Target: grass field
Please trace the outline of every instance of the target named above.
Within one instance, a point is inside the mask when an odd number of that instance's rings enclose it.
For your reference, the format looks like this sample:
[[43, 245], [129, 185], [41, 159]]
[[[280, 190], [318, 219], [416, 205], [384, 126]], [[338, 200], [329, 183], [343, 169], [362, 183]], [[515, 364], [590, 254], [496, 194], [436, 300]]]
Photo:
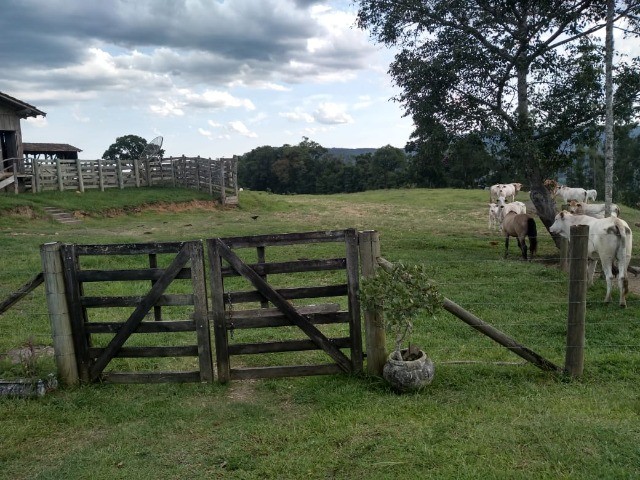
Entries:
[[[303, 478], [382, 479], [404, 477], [427, 478], [640, 479], [640, 297], [630, 294], [625, 311], [614, 305], [603, 305], [604, 281], [600, 280], [587, 293], [587, 345], [584, 376], [577, 380], [557, 377], [525, 363], [444, 311], [422, 320], [412, 340], [424, 348], [437, 365], [434, 382], [419, 394], [397, 395], [377, 378], [344, 375], [206, 384], [162, 385], [95, 385], [62, 389], [39, 399], [0, 399], [0, 479]], [[138, 189], [125, 191], [0, 195], [0, 245], [4, 259], [0, 279], [0, 301], [41, 270], [39, 247], [44, 242], [109, 243], [190, 240], [229, 236], [351, 228], [379, 230], [383, 256], [389, 260], [426, 264], [443, 294], [558, 365], [564, 364], [567, 306], [567, 275], [557, 269], [557, 250], [539, 220], [540, 254], [534, 262], [520, 262], [514, 241], [509, 259], [503, 259], [503, 238], [487, 228], [487, 192], [472, 190], [396, 190], [325, 196], [279, 196], [261, 192], [241, 192], [239, 208], [218, 208], [203, 195], [178, 189]], [[43, 291], [41, 286], [0, 318], [0, 355], [28, 343], [52, 345]], [[77, 212], [82, 221], [69, 226], [57, 223], [45, 216], [43, 206], [55, 206]], [[0, 378], [20, 375], [25, 366], [0, 359]], [[54, 370], [52, 358], [43, 357], [34, 368], [42, 375]], [[640, 221], [640, 212], [622, 206], [622, 216], [632, 225]], [[639, 265], [638, 228], [633, 227], [636, 239], [632, 264]]]

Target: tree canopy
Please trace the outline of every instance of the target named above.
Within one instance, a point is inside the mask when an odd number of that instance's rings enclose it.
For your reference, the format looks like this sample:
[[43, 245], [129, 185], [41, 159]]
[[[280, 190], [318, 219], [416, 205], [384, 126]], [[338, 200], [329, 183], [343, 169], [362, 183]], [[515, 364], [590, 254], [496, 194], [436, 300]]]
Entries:
[[[418, 153], [454, 136], [476, 132], [494, 140], [493, 145], [511, 164], [513, 174], [528, 181], [533, 203], [547, 228], [555, 215], [555, 204], [543, 184], [545, 177], [568, 163], [574, 152], [573, 145], [596, 142], [604, 114], [604, 75], [602, 45], [595, 33], [604, 26], [606, 2], [599, 0], [518, 0], [499, 2], [484, 0], [359, 0], [358, 26], [368, 30], [376, 41], [400, 49], [388, 71], [402, 91], [396, 99], [402, 103], [416, 125], [412, 138], [412, 149]], [[637, 113], [637, 71], [626, 64], [619, 63], [618, 117], [628, 120]], [[622, 3], [618, 17], [638, 8], [637, 0]]]
[[103, 159], [118, 160], [130, 160], [140, 158], [144, 150], [147, 145], [147, 141], [143, 138], [139, 136], [130, 134], [125, 136], [117, 137], [115, 142], [104, 152], [102, 157]]

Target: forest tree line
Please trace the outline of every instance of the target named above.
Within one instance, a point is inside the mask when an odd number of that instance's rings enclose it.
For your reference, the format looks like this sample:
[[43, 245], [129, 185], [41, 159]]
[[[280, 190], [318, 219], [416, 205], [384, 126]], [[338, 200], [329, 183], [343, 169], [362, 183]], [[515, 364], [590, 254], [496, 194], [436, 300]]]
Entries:
[[[498, 147], [478, 134], [470, 134], [453, 138], [444, 134], [431, 136], [431, 141], [416, 148], [410, 143], [403, 149], [387, 145], [371, 153], [360, 154], [346, 159], [331, 153], [329, 149], [305, 137], [298, 145], [268, 146], [257, 147], [241, 157], [238, 166], [239, 184], [245, 188], [282, 194], [318, 194], [347, 193], [379, 189], [420, 187], [431, 188], [483, 188], [495, 183], [517, 181], [526, 183], [511, 161], [503, 155]], [[614, 201], [635, 207], [640, 201], [640, 137], [632, 124], [615, 130]], [[562, 178], [566, 185], [598, 190], [600, 200], [604, 191], [604, 157], [602, 144], [571, 147], [571, 154], [558, 155], [558, 169], [555, 179]]]

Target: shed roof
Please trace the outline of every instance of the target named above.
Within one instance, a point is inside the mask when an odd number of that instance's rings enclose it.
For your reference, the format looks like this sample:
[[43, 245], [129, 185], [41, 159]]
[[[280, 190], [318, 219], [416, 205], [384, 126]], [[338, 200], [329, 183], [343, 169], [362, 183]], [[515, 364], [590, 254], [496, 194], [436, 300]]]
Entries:
[[46, 116], [46, 113], [38, 109], [34, 106], [13, 97], [2, 92], [0, 92], [0, 103], [3, 103], [16, 112], [16, 114], [21, 118], [33, 117], [42, 116]]
[[75, 152], [82, 152], [82, 150], [78, 148], [68, 144], [54, 143], [31, 143], [23, 142], [23, 148], [24, 154], [35, 154], [39, 153], [43, 154], [48, 153]]

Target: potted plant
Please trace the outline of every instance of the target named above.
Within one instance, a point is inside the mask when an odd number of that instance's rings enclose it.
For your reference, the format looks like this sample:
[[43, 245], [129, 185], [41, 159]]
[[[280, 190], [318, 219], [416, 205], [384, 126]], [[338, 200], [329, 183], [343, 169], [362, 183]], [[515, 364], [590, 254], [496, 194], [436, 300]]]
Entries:
[[409, 342], [416, 321], [428, 315], [433, 315], [441, 305], [441, 297], [435, 284], [429, 278], [424, 265], [408, 265], [397, 263], [387, 268], [379, 268], [375, 276], [363, 280], [360, 293], [361, 302], [366, 309], [382, 311], [386, 330], [395, 335], [395, 348], [389, 355], [383, 370], [383, 377], [398, 391], [410, 391], [420, 389], [431, 382], [435, 371], [433, 363], [424, 351]]

